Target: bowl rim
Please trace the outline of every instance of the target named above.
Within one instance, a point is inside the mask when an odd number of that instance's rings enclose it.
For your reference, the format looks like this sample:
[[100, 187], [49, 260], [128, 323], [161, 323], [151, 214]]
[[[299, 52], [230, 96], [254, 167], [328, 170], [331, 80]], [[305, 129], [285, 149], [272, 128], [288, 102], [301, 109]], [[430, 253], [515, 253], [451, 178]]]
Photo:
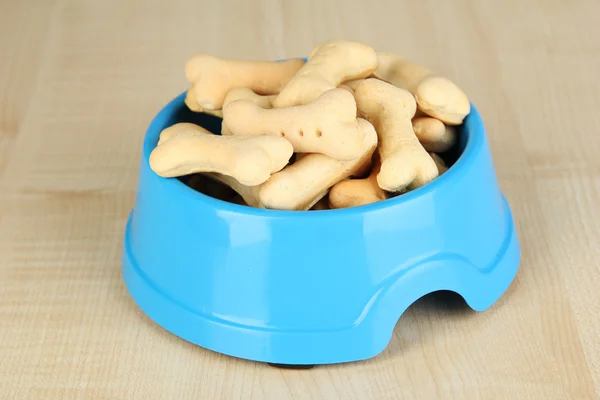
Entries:
[[222, 212], [252, 216], [275, 218], [342, 218], [371, 213], [395, 207], [431, 193], [452, 183], [467, 173], [473, 160], [477, 157], [485, 142], [485, 127], [479, 112], [472, 102], [470, 106], [470, 111], [463, 123], [463, 129], [466, 136], [464, 149], [453, 164], [446, 172], [427, 184], [406, 193], [381, 201], [364, 205], [340, 209], [318, 210], [280, 210], [259, 208], [232, 203], [209, 196], [193, 189], [177, 178], [164, 178], [156, 175], [149, 165], [149, 157], [156, 144], [161, 131], [165, 128], [166, 124], [181, 106], [185, 106], [184, 100], [186, 93], [185, 91], [174, 98], [155, 115], [146, 132], [143, 142], [142, 156], [143, 160], [143, 168], [147, 169], [159, 179], [166, 190], [172, 191], [193, 201], [200, 201]]

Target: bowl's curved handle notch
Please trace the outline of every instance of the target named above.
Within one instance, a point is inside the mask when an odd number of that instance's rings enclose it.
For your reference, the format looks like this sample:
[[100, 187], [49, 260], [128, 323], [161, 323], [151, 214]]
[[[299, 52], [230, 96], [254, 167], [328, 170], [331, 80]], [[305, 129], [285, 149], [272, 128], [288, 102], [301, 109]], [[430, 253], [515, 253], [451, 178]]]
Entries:
[[513, 257], [518, 257], [518, 249], [512, 249], [492, 269], [485, 272], [473, 265], [465, 258], [455, 254], [438, 254], [431, 259], [426, 260], [387, 279], [382, 286], [369, 301], [354, 325], [364, 325], [368, 331], [374, 332], [374, 339], [377, 348], [383, 351], [391, 339], [395, 326], [402, 315], [411, 305], [424, 296], [439, 291], [451, 291], [461, 296], [469, 307], [475, 311], [481, 312], [492, 306], [504, 293], [512, 281], [517, 270], [518, 263], [515, 263]]

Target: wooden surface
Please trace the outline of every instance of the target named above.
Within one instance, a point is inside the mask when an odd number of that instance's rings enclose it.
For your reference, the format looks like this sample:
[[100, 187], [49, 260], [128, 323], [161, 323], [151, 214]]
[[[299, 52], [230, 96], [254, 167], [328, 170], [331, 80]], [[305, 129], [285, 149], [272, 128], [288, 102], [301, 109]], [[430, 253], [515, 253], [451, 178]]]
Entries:
[[[354, 2], [309, 0], [283, 1], [42, 0], [36, 1], [0, 0], [0, 398], [5, 399], [452, 399], [600, 399], [600, 37], [598, 0], [417, 1], [377, 0]], [[427, 297], [410, 308], [397, 325], [392, 342], [383, 354], [369, 361], [317, 368], [310, 371], [288, 371], [218, 355], [179, 340], [156, 326], [138, 310], [125, 290], [120, 271], [121, 235], [135, 195], [140, 143], [150, 119], [166, 102], [187, 87], [182, 64], [194, 51], [207, 51], [222, 56], [266, 60], [306, 55], [314, 44], [333, 37], [360, 40], [378, 49], [397, 52], [452, 78], [468, 93], [485, 119], [501, 186], [512, 205], [523, 248], [523, 262], [517, 278], [504, 297], [487, 312], [476, 314], [454, 298]]]

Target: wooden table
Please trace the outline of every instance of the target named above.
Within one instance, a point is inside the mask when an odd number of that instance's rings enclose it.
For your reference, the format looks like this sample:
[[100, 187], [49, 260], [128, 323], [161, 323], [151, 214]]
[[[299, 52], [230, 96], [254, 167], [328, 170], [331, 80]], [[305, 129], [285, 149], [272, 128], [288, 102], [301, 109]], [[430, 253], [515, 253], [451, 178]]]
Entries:
[[[216, 399], [600, 399], [600, 40], [599, 1], [424, 1], [370, 0], [354, 4], [340, 1], [217, 1], [107, 0], [0, 0], [0, 399]], [[392, 342], [383, 354], [369, 361], [295, 372], [218, 355], [187, 343], [160, 329], [138, 310], [127, 293], [120, 274], [121, 233], [134, 200], [141, 141], [150, 119], [166, 102], [188, 87], [183, 72], [184, 61], [197, 50], [227, 57], [267, 60], [306, 55], [314, 45], [333, 36], [355, 40], [408, 57], [454, 79], [469, 95], [486, 121], [501, 187], [512, 205], [523, 248], [521, 272], [504, 297], [488, 311], [478, 314], [451, 298], [427, 297], [416, 304], [399, 320]]]

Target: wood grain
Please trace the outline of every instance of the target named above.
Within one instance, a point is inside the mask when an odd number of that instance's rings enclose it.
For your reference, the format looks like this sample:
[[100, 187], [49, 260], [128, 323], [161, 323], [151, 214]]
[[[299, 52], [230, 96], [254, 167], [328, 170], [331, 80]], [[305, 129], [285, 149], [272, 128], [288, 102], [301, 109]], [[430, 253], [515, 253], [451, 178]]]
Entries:
[[[352, 4], [340, 1], [194, 1], [0, 0], [0, 273], [0, 399], [600, 399], [600, 117], [600, 29], [597, 24], [600, 7], [598, 0], [417, 1], [373, 0]], [[178, 339], [154, 325], [134, 305], [123, 286], [120, 270], [121, 234], [135, 195], [139, 152], [146, 125], [162, 105], [186, 88], [182, 64], [195, 50], [244, 59], [274, 59], [306, 55], [316, 43], [334, 37], [359, 40], [382, 50], [394, 51], [447, 75], [465, 89], [482, 114], [486, 124], [501, 186], [513, 208], [523, 248], [522, 268], [506, 295], [487, 312], [476, 314], [454, 297], [429, 296], [417, 302], [400, 320], [388, 349], [370, 361], [289, 372], [212, 353]]]

